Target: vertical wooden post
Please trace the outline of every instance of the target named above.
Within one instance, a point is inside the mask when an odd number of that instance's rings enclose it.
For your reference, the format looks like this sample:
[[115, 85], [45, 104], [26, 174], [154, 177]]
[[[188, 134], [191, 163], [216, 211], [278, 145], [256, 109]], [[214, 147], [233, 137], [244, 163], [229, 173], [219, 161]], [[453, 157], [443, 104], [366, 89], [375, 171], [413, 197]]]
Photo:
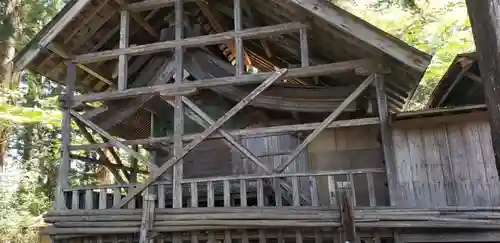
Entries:
[[[183, 148], [182, 136], [184, 132], [184, 108], [181, 96], [175, 96], [174, 121], [174, 156], [179, 156]], [[182, 187], [181, 182], [183, 175], [183, 161], [181, 160], [173, 166], [173, 207], [178, 208], [182, 207]], [[175, 0], [175, 39], [180, 41], [183, 37], [183, 0]], [[183, 79], [183, 50], [182, 46], [177, 46], [175, 49], [175, 64], [176, 70], [175, 79], [175, 83], [178, 84], [182, 83]]]
[[[129, 37], [130, 15], [127, 10], [122, 10], [120, 13], [120, 31], [119, 48], [121, 49], [129, 47]], [[128, 65], [128, 59], [127, 55], [120, 55], [118, 63], [118, 90], [121, 91], [127, 89]]]
[[380, 131], [383, 151], [385, 164], [389, 190], [390, 202], [390, 206], [395, 206], [397, 201], [396, 198], [398, 194], [397, 189], [397, 182], [398, 180], [396, 172], [396, 165], [394, 159], [393, 147], [392, 134], [392, 129], [389, 123], [389, 113], [387, 100], [387, 96], [385, 90], [383, 75], [379, 74], [375, 74], [375, 83], [379, 117], [380, 121]]
[[[244, 71], [244, 64], [243, 41], [241, 37], [236, 37], [235, 39], [236, 53], [236, 76], [242, 75]], [[241, 4], [241, 0], [234, 0], [234, 29], [236, 32], [242, 30], [242, 21]]]
[[[180, 156], [183, 150], [183, 144], [182, 137], [184, 133], [184, 108], [182, 98], [182, 96], [175, 96], [174, 119], [174, 156]], [[173, 166], [173, 208], [182, 208], [182, 186], [181, 182], [183, 177], [183, 160], [178, 160], [180, 161]], [[182, 40], [184, 32], [184, 19], [183, 0], [175, 0], [175, 40]], [[183, 77], [184, 70], [183, 63], [183, 47], [178, 45], [175, 49], [175, 83], [180, 85], [183, 81]], [[174, 233], [173, 238], [173, 243], [180, 243], [182, 240], [180, 233]]]
[[67, 67], [65, 84], [66, 86], [65, 92], [61, 98], [61, 109], [63, 113], [63, 118], [61, 126], [61, 134], [62, 132], [61, 145], [62, 156], [58, 172], [58, 178], [55, 195], [55, 209], [62, 210], [66, 208], [63, 189], [69, 186], [68, 180], [71, 163], [69, 146], [71, 142], [71, 108], [74, 96], [74, 90], [76, 79], [76, 66], [73, 62], [67, 61], [66, 64]]
[[309, 56], [308, 39], [307, 30], [306, 28], [302, 28], [301, 30], [300, 28], [300, 40], [301, 58], [301, 66], [303, 67], [307, 67], [310, 65], [309, 60]]

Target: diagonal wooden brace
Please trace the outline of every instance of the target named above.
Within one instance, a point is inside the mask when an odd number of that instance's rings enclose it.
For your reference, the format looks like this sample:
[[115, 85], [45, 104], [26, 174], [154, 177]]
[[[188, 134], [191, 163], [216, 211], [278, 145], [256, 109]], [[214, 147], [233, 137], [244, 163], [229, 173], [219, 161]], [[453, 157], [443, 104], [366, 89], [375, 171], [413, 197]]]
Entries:
[[147, 164], [151, 169], [158, 169], [158, 167], [150, 162], [147, 158], [145, 158], [137, 152], [115, 138], [110, 134], [101, 128], [91, 121], [86, 119], [82, 116], [76, 112], [72, 110], [71, 115], [76, 118], [87, 126], [107, 139], [113, 143], [120, 148], [124, 150], [135, 158], [142, 162]]
[[[267, 172], [271, 172], [271, 170], [264, 164], [250, 151], [242, 145], [231, 135], [223, 129], [219, 128], [218, 131], [232, 146], [238, 150], [244, 155], [248, 157], [251, 161], [263, 169]], [[185, 97], [182, 97], [182, 101], [198, 116], [205, 122], [203, 123], [208, 123], [208, 125], [212, 125], [216, 122], [212, 119], [195, 104]], [[205, 124], [199, 124], [203, 126]]]
[[120, 203], [114, 207], [116, 208], [120, 208], [127, 204], [131, 200], [140, 193], [152, 184], [166, 172], [166, 171], [180, 160], [185, 157], [188, 152], [189, 152], [213, 133], [238, 112], [254, 99], [274, 82], [284, 75], [287, 71], [287, 69], [282, 69], [277, 71], [244, 98], [230, 110], [202, 133], [200, 136], [184, 147], [181, 153], [177, 156], [173, 156], [167, 161], [145, 182], [139, 185], [120, 201]]
[[366, 79], [345, 99], [325, 120], [304, 140], [296, 149], [290, 156], [287, 161], [278, 166], [275, 170], [276, 173], [280, 173], [284, 171], [314, 139], [335, 120], [344, 110], [348, 106], [369, 86], [372, 84], [375, 79], [375, 75], [371, 75]]
[[[260, 167], [267, 173], [272, 173], [272, 169], [260, 161], [261, 160], [245, 147], [238, 142], [231, 134], [222, 129], [218, 129], [218, 132], [226, 139], [230, 146], [234, 147], [244, 155], [247, 157], [254, 163]], [[208, 125], [212, 125], [216, 122], [212, 119], [195, 104], [187, 98], [183, 96], [182, 101], [196, 114], [191, 114], [196, 116], [195, 122], [199, 123], [201, 126], [208, 127]], [[292, 194], [292, 189], [290, 185], [284, 180], [280, 178], [280, 185], [287, 191]], [[310, 201], [306, 196], [300, 195], [305, 201]], [[196, 118], [201, 118], [201, 120], [197, 119]]]

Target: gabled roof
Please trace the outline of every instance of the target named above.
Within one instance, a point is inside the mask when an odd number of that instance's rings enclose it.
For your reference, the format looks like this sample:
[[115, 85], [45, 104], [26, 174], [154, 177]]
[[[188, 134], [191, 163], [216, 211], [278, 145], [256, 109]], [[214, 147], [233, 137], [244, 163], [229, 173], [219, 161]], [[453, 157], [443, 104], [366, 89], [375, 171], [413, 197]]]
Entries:
[[[391, 72], [387, 79], [390, 106], [398, 111], [412, 95], [430, 61], [429, 55], [416, 49], [332, 4], [319, 0], [252, 0], [250, 4], [245, 4], [243, 12], [244, 28], [272, 25], [293, 22], [301, 22], [309, 25], [309, 38], [310, 60], [312, 65], [367, 58], [375, 58], [383, 60], [389, 64]], [[15, 66], [19, 69], [28, 68], [57, 82], [63, 83], [65, 70], [63, 60], [76, 55], [117, 48], [120, 2], [125, 0], [72, 0], [65, 7], [16, 57]], [[158, 41], [162, 30], [171, 24], [172, 9], [173, 0], [138, 1], [132, 0], [128, 6], [135, 6], [137, 11], [132, 14], [130, 37], [130, 44], [143, 44]], [[271, 70], [275, 67], [287, 67], [300, 63], [299, 39], [298, 34], [277, 38], [270, 38], [263, 42], [255, 41], [245, 41], [245, 48], [252, 65], [262, 70]], [[201, 25], [202, 34], [215, 33], [232, 29], [232, 0], [202, 1], [185, 0], [186, 18], [195, 25]], [[100, 63], [86, 64], [78, 69], [78, 89], [82, 92], [94, 92], [106, 90], [116, 82], [116, 59]], [[151, 61], [151, 56], [131, 57], [129, 71], [130, 79], [134, 79], [138, 74]], [[362, 79], [353, 75], [328, 77], [320, 82], [329, 86], [357, 84]], [[143, 11], [138, 6], [148, 2], [161, 3], [161, 8]], [[222, 55], [228, 50], [226, 45], [218, 45]], [[200, 9], [201, 3], [206, 9]]]
[[448, 107], [452, 107], [468, 105], [484, 104], [484, 93], [477, 58], [475, 53], [464, 53], [456, 56], [446, 72], [438, 83], [436, 87], [433, 91], [428, 102], [427, 107], [429, 108]]

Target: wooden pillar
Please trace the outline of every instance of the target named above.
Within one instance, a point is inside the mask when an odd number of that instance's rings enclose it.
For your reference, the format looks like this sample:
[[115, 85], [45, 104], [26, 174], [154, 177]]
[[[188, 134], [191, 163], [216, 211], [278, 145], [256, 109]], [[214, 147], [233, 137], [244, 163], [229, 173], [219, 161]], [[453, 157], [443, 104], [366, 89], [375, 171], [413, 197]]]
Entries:
[[[236, 54], [236, 76], [239, 76], [243, 74], [244, 70], [244, 59], [243, 42], [242, 38], [238, 36], [238, 37], [235, 38]], [[242, 23], [241, 4], [241, 0], [234, 0], [234, 30], [237, 32], [242, 30]]]
[[[174, 119], [174, 156], [180, 156], [183, 151], [183, 142], [182, 137], [184, 133], [184, 107], [181, 95], [175, 96]], [[172, 178], [173, 188], [173, 208], [182, 208], [182, 186], [181, 181], [183, 178], [183, 161], [182, 159], [174, 165]], [[183, 39], [184, 25], [183, 0], [175, 0], [175, 40], [179, 41]], [[175, 65], [176, 69], [175, 78], [175, 84], [180, 85], [183, 81], [184, 66], [183, 63], [183, 47], [179, 45], [175, 49]], [[174, 233], [173, 238], [173, 243], [182, 243], [182, 235], [179, 233]]]
[[[182, 137], [184, 132], [184, 108], [182, 100], [182, 96], [175, 96], [174, 121], [174, 156], [178, 156], [182, 153], [183, 145]], [[183, 161], [181, 160], [173, 166], [173, 207], [178, 208], [182, 207], [182, 188], [181, 181], [183, 177]], [[175, 40], [182, 40], [183, 36], [183, 0], [175, 0]], [[175, 68], [176, 66], [175, 81], [176, 84], [181, 84], [183, 80], [183, 47], [178, 45], [175, 49]]]
[[67, 67], [65, 84], [66, 88], [61, 100], [61, 109], [63, 113], [63, 118], [61, 126], [61, 131], [62, 135], [61, 142], [61, 146], [62, 156], [58, 172], [58, 177], [55, 194], [55, 209], [60, 210], [66, 209], [64, 197], [63, 189], [69, 186], [68, 180], [70, 167], [71, 166], [70, 151], [69, 147], [71, 142], [71, 109], [74, 96], [74, 88], [76, 80], [76, 66], [73, 62], [67, 61], [66, 63]]
[[[130, 15], [127, 10], [122, 10], [120, 13], [120, 31], [119, 48], [122, 49], [129, 47], [129, 37]], [[125, 54], [119, 56], [118, 67], [118, 90], [121, 91], [127, 89], [128, 65], [128, 58]]]
[[397, 183], [398, 180], [396, 172], [396, 166], [394, 157], [392, 135], [392, 128], [389, 122], [389, 115], [387, 95], [386, 93], [384, 81], [384, 76], [380, 74], [375, 74], [375, 83], [378, 108], [378, 112], [380, 121], [380, 127], [381, 139], [384, 157], [384, 162], [386, 169], [390, 201], [390, 206], [396, 206], [397, 202], [398, 192]]

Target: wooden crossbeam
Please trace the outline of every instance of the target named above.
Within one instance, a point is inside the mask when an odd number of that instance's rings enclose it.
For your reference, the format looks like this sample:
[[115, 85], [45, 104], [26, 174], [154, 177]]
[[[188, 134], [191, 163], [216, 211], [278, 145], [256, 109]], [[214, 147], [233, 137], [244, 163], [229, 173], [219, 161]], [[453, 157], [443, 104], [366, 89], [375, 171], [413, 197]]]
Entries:
[[81, 115], [74, 111], [71, 111], [71, 115], [76, 118], [88, 127], [90, 128], [112, 142], [113, 143], [118, 147], [124, 150], [129, 154], [133, 156], [140, 161], [146, 164], [152, 169], [157, 169], [158, 167], [150, 162], [147, 158], [145, 158], [137, 152], [132, 149], [115, 138], [110, 134], [101, 128], [91, 121], [86, 119]]
[[[114, 169], [114, 170], [118, 169], [132, 172], [137, 169], [120, 164], [113, 164], [106, 162], [102, 160], [98, 160], [78, 155], [76, 155], [72, 154], [71, 157], [72, 159], [79, 160], [83, 162], [100, 165], [102, 165], [110, 169]], [[149, 172], [141, 170], [137, 170], [137, 172], [143, 174], [147, 175]], [[120, 182], [121, 184], [125, 184], [125, 182]]]
[[375, 75], [372, 75], [367, 78], [346, 98], [326, 119], [305, 139], [288, 158], [287, 161], [278, 166], [275, 170], [275, 172], [280, 173], [285, 170], [314, 139], [331, 123], [340, 115], [347, 106], [351, 103], [368, 87], [372, 84], [375, 78]]
[[[158, 85], [138, 88], [132, 88], [122, 92], [114, 91], [75, 96], [75, 102], [89, 102], [107, 100], [130, 98], [138, 95], [155, 94], [169, 95], [173, 96], [180, 93], [187, 94], [195, 91], [196, 88], [208, 88], [220, 86], [239, 85], [260, 83], [273, 75], [273, 72], [263, 72], [261, 73], [242, 75], [238, 77], [228, 77], [200, 80], [187, 83]], [[316, 76], [327, 75], [340, 73], [353, 72], [358, 68], [363, 68], [368, 70], [377, 71], [374, 60], [368, 59], [360, 59], [358, 60], [348, 61], [314, 66], [289, 69], [290, 70], [278, 79], [285, 79]]]
[[[112, 80], [106, 77], [105, 76], [101, 70], [97, 70], [82, 64], [77, 64], [75, 65], [85, 71], [91, 75], [104, 82], [111, 86], [115, 85]], [[47, 48], [55, 54], [63, 59], [68, 59], [72, 58], [73, 54], [68, 51], [64, 46], [56, 43], [52, 43], [47, 46]]]
[[287, 23], [285, 24], [270, 26], [248, 29], [240, 31], [233, 31], [210, 35], [201, 36], [188, 38], [181, 40], [166, 41], [143, 45], [139, 45], [132, 47], [85, 54], [77, 56], [73, 59], [74, 62], [79, 63], [89, 63], [109, 60], [114, 59], [122, 55], [129, 55], [131, 56], [148, 54], [161, 52], [167, 50], [172, 49], [178, 46], [181, 46], [185, 48], [192, 47], [196, 47], [222, 43], [223, 42], [240, 36], [243, 39], [249, 39], [266, 38], [273, 35], [279, 35], [299, 30], [308, 26], [298, 23]]
[[[209, 21], [211, 26], [214, 30], [215, 32], [220, 33], [224, 32], [226, 28], [224, 28], [219, 20], [220, 18], [217, 14], [216, 12], [211, 11], [211, 10], [206, 2], [201, 0], [197, 0], [196, 2], [203, 14], [208, 20]], [[223, 44], [227, 45], [231, 53], [231, 58], [235, 58], [236, 48], [237, 50], [236, 45], [234, 40], [228, 40], [223, 43]], [[244, 56], [245, 65], [251, 65], [251, 61], [247, 53], [243, 52]]]
[[[175, 0], [145, 0], [143, 1], [137, 2], [126, 5], [125, 9], [131, 12], [139, 12], [151, 10], [161, 8], [173, 6], [175, 2]], [[184, 4], [185, 3], [195, 2], [197, 0], [183, 0]]]
[[287, 72], [286, 68], [278, 71], [266, 80], [244, 98], [230, 110], [224, 115], [220, 118], [214, 124], [204, 131], [201, 135], [185, 146], [180, 154], [172, 157], [167, 161], [151, 176], [150, 176], [146, 182], [139, 185], [135, 188], [124, 198], [120, 202], [115, 208], [120, 208], [127, 204], [131, 200], [140, 193], [148, 187], [164, 174], [168, 169], [184, 157], [190, 151], [203, 141], [219, 128], [232, 117], [254, 99], [261, 93]]
[[[260, 134], [271, 135], [293, 132], [306, 131], [314, 130], [321, 123], [306, 123], [308, 124], [285, 125], [281, 126], [245, 129], [231, 131], [227, 131], [233, 136], [243, 136]], [[362, 118], [358, 119], [334, 121], [326, 128], [335, 128], [344, 127], [361, 126], [374, 125], [379, 124], [379, 117], [371, 117], [369, 118]], [[155, 137], [155, 138], [121, 141], [127, 145], [148, 144], [157, 143], [172, 143], [172, 137]], [[98, 144], [77, 145], [73, 145], [69, 148], [72, 150], [89, 150], [99, 148], [114, 147], [114, 143], [96, 143]], [[200, 136], [201, 134], [195, 134], [183, 135], [183, 141], [191, 141]], [[217, 139], [222, 138], [222, 135], [214, 134], [207, 139]]]

